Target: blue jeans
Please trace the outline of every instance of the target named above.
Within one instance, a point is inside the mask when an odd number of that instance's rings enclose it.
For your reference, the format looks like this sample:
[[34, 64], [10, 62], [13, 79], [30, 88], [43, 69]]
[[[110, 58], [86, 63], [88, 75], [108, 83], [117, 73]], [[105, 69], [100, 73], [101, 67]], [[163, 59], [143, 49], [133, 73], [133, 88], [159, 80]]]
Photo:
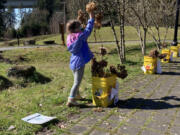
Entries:
[[85, 66], [81, 67], [81, 68], [77, 70], [73, 70], [74, 82], [73, 86], [72, 87], [70, 92], [70, 96], [68, 96], [74, 98], [78, 93], [79, 95], [79, 87], [82, 80], [84, 74], [84, 70]]

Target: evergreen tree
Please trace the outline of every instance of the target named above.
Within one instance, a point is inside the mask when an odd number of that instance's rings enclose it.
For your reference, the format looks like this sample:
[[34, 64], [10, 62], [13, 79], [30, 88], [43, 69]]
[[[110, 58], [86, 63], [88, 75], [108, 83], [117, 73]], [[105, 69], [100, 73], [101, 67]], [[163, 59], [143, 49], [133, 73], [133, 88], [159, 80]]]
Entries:
[[0, 0], [0, 38], [2, 36], [5, 29], [4, 16], [5, 10], [5, 6], [4, 5], [6, 2], [6, 0]]
[[38, 0], [38, 5], [37, 5], [40, 10], [46, 10], [50, 13], [49, 14], [47, 17], [47, 21], [49, 22], [50, 18], [51, 18], [55, 8], [54, 9], [55, 5], [54, 2], [55, 4], [55, 0]]

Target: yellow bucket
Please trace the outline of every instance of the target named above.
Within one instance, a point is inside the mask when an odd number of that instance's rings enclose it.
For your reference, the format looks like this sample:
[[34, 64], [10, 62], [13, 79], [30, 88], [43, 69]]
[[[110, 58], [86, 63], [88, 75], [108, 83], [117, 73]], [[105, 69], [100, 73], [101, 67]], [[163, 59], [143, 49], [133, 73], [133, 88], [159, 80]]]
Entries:
[[171, 53], [173, 53], [173, 57], [175, 58], [178, 57], [178, 46], [171, 46]]
[[156, 71], [157, 64], [157, 60], [158, 59], [147, 56], [144, 56], [144, 66], [146, 70], [144, 73], [147, 74], [154, 74]]
[[176, 45], [179, 47], [177, 48], [180, 48], [180, 44]]
[[162, 54], [167, 54], [166, 58], [162, 59], [161, 62], [165, 63], [169, 63], [170, 59], [171, 52], [170, 49], [162, 49]]
[[112, 87], [113, 88], [115, 88], [116, 84], [116, 76], [114, 75], [110, 76], [112, 77], [102, 78], [96, 77], [92, 77], [92, 95], [93, 105], [104, 107], [106, 107], [112, 104], [114, 99], [111, 100], [110, 97]]

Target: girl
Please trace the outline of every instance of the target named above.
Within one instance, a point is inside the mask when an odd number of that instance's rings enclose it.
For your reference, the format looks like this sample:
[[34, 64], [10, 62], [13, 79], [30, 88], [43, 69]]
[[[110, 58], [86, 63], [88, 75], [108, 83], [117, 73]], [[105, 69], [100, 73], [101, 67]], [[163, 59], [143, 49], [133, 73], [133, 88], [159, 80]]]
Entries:
[[79, 88], [81, 81], [83, 77], [85, 65], [86, 64], [93, 58], [93, 55], [89, 48], [87, 41], [87, 40], [91, 33], [94, 25], [94, 12], [90, 12], [89, 14], [90, 20], [89, 18], [88, 23], [84, 31], [81, 30], [81, 25], [79, 21], [75, 20], [73, 20], [67, 23], [67, 30], [69, 34], [67, 38], [67, 43], [68, 51], [72, 54], [70, 60], [70, 67], [73, 72], [74, 78], [74, 83], [71, 89], [69, 97], [68, 96], [67, 106], [69, 106], [69, 107], [78, 105], [79, 104], [75, 101], [81, 99], [83, 99], [82, 98], [79, 93]]

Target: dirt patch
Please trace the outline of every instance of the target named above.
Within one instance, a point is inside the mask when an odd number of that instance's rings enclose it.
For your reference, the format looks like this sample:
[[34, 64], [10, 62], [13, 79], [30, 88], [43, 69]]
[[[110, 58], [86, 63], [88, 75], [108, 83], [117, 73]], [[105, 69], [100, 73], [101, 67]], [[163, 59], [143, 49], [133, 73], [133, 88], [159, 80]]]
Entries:
[[48, 41], [44, 41], [44, 44], [48, 44], [47, 45], [51, 44], [55, 44], [55, 41], [54, 40], [50, 40]]
[[23, 44], [23, 45], [27, 46], [25, 45], [35, 45], [36, 43], [36, 41], [34, 40], [26, 40], [28, 41], [24, 41]]
[[12, 57], [14, 58], [12, 59], [3, 57], [0, 53], [0, 62], [3, 62], [9, 64], [16, 64], [29, 61], [29, 59], [22, 55]]
[[21, 78], [22, 82], [20, 83], [21, 87], [25, 87], [29, 84], [27, 83], [34, 83], [32, 82], [44, 84], [47, 83], [48, 83], [52, 80], [48, 77], [47, 77], [36, 71], [36, 68], [32, 66], [13, 66], [15, 67], [11, 67], [8, 71], [8, 76], [10, 77]]
[[13, 83], [6, 78], [2, 76], [0, 76], [0, 91], [6, 89], [7, 89], [13, 85]]
[[13, 63], [18, 64], [16, 63], [28, 62], [30, 60], [28, 58], [22, 55], [18, 55], [20, 56], [16, 56], [14, 60], [13, 59]]
[[54, 135], [55, 132], [51, 129], [50, 129], [47, 127], [44, 128], [40, 131], [37, 132], [36, 135]]
[[11, 77], [11, 76], [19, 78], [20, 77], [28, 78], [28, 77], [33, 75], [36, 69], [34, 68], [36, 67], [30, 66], [15, 66], [9, 69], [8, 70], [8, 76]]
[[50, 128], [52, 127], [50, 126], [54, 125], [58, 125], [56, 124], [60, 123], [59, 120], [56, 119], [56, 120], [51, 121], [42, 125], [42, 128], [35, 133], [37, 135], [54, 135], [55, 134], [55, 130]]
[[25, 79], [29, 82], [32, 82], [44, 84], [51, 82], [51, 79], [50, 78], [45, 76], [40, 73], [35, 71], [33, 75], [29, 76], [29, 78]]
[[4, 62], [9, 64], [13, 64], [13, 61], [8, 58], [4, 58], [1, 54], [0, 57], [0, 62]]

